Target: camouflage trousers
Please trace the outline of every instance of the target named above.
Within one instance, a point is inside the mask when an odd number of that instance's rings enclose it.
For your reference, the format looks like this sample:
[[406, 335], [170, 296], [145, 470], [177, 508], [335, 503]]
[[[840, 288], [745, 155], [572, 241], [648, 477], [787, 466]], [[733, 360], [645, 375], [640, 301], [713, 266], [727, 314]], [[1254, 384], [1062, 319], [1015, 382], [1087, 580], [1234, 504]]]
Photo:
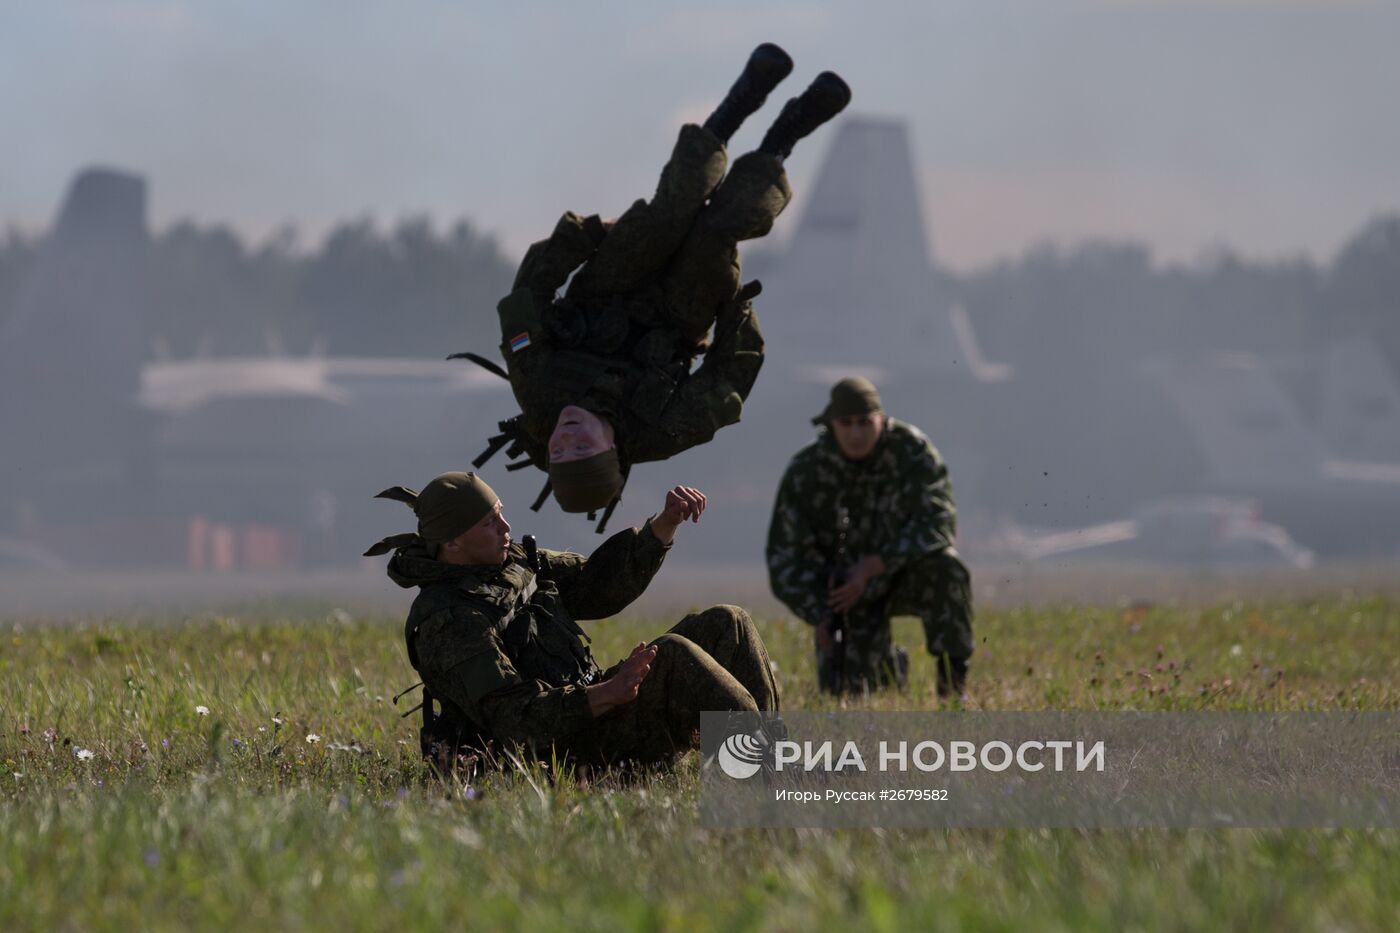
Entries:
[[[700, 711], [777, 712], [780, 704], [779, 692], [763, 642], [748, 612], [736, 606], [718, 606], [690, 615], [652, 642], [658, 653], [636, 699], [599, 717], [575, 754], [586, 763], [634, 762], [644, 764], [667, 763], [699, 745]], [[604, 680], [615, 673], [620, 663], [602, 674]]]
[[848, 692], [869, 690], [907, 683], [908, 653], [893, 643], [890, 623], [893, 616], [916, 616], [921, 618], [928, 652], [939, 662], [946, 658], [964, 661], [973, 654], [971, 581], [969, 570], [953, 548], [917, 558], [887, 581], [872, 581], [860, 603], [847, 614], [843, 676], [837, 672], [835, 661], [816, 648], [819, 686], [829, 691], [840, 681]]
[[790, 199], [791, 191], [780, 158], [756, 151], [740, 156], [730, 168], [724, 144], [705, 128], [690, 123], [683, 127], [651, 201], [638, 200], [615, 221], [593, 257], [575, 275], [567, 290], [567, 301], [584, 307], [620, 295], [642, 295], [647, 299], [636, 304], [651, 309], [654, 318], [641, 323], [674, 327], [685, 341], [699, 343], [714, 323], [718, 311], [733, 300], [741, 283], [737, 243], [766, 235]]

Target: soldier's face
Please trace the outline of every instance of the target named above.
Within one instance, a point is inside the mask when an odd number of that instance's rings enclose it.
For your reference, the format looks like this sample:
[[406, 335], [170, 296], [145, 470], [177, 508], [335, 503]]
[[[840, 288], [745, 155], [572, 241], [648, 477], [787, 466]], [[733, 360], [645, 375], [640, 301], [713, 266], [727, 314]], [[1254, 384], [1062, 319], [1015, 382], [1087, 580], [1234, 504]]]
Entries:
[[463, 565], [474, 564], [499, 564], [506, 560], [511, 539], [510, 534], [511, 527], [504, 517], [501, 505], [498, 501], [492, 511], [474, 526], [455, 539], [440, 546], [437, 559], [447, 563]]
[[832, 430], [838, 447], [843, 456], [850, 460], [858, 461], [866, 458], [872, 453], [884, 430], [886, 416], [882, 411], [860, 415], [839, 417], [832, 420]]
[[615, 447], [615, 433], [611, 424], [593, 413], [576, 406], [566, 406], [560, 413], [558, 421], [548, 443], [549, 463], [561, 463], [584, 459]]

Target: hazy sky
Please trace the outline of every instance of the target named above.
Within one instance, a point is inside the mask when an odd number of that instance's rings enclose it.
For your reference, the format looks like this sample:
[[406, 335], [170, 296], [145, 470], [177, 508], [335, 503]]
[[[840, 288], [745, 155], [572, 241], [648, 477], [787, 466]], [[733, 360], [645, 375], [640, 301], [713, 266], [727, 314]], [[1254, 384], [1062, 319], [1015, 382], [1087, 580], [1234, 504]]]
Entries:
[[[229, 222], [254, 238], [293, 222], [308, 242], [336, 220], [370, 213], [385, 222], [423, 211], [443, 220], [465, 215], [516, 251], [548, 231], [563, 208], [615, 213], [649, 190], [680, 120], [702, 118], [727, 88], [753, 44], [777, 40], [797, 59], [795, 74], [735, 141], [739, 149], [754, 145], [781, 102], [825, 67], [839, 71], [855, 89], [854, 111], [907, 118], [935, 255], [960, 268], [1019, 252], [1036, 240], [1125, 235], [1149, 242], [1163, 259], [1189, 259], [1222, 242], [1252, 256], [1307, 253], [1324, 260], [1373, 213], [1400, 209], [1399, 3], [1238, 0], [1056, 0], [860, 3], [707, 0], [703, 3], [363, 2], [75, 0], [0, 5], [0, 224], [36, 229], [48, 224], [72, 172], [93, 162], [129, 168], [149, 177], [156, 226], [182, 216]], [[790, 161], [797, 213], [825, 143], [816, 137]]]

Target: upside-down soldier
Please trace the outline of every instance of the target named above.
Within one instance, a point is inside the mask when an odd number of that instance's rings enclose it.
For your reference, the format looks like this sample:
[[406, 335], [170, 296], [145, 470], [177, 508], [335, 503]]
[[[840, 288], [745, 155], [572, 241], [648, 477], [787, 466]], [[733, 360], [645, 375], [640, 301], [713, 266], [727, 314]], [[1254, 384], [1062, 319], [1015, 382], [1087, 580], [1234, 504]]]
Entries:
[[[533, 245], [522, 260], [512, 290], [498, 305], [505, 369], [521, 413], [505, 421], [476, 466], [504, 447], [515, 468], [532, 464], [548, 471], [549, 481], [534, 508], [543, 504], [550, 490], [565, 512], [590, 512], [615, 506], [632, 464], [665, 459], [712, 438], [718, 430], [737, 421], [764, 359], [764, 344], [752, 303], [761, 286], [755, 281], [741, 287], [738, 242], [765, 236], [792, 196], [783, 163], [797, 142], [844, 109], [851, 91], [837, 75], [823, 71], [801, 95], [788, 101], [757, 149], [729, 162], [726, 147], [731, 136], [793, 67], [789, 55], [773, 44], [758, 46], [731, 91], [703, 125], [683, 125], [651, 201], [639, 200], [613, 222], [566, 212], [550, 237]], [[471, 354], [463, 354], [497, 370], [496, 365]]]

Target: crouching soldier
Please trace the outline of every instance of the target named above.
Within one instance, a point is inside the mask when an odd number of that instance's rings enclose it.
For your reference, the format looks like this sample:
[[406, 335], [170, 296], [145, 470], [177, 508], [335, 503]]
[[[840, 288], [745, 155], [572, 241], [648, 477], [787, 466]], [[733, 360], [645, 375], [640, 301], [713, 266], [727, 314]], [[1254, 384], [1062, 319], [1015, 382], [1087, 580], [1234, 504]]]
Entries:
[[[478, 475], [448, 472], [435, 478], [420, 493], [398, 486], [379, 495], [409, 503], [418, 517], [417, 532], [389, 537], [369, 549], [366, 557], [393, 551], [388, 576], [400, 586], [419, 588], [404, 627], [408, 657], [424, 682], [432, 735], [443, 760], [469, 749], [521, 749], [541, 761], [555, 755], [585, 765], [666, 764], [697, 745], [701, 711], [777, 712], [779, 693], [762, 640], [744, 609], [721, 605], [690, 615], [649, 644], [638, 644], [624, 660], [600, 671], [579, 621], [605, 618], [621, 611], [646, 590], [684, 520], [698, 521], [707, 501], [699, 491], [678, 485], [667, 494], [663, 510], [643, 525], [613, 534], [588, 557], [515, 543], [498, 497]], [[432, 722], [434, 700], [442, 709]]]
[[833, 692], [866, 690], [906, 682], [908, 655], [892, 642], [890, 620], [893, 615], [917, 615], [922, 621], [928, 650], [937, 665], [937, 691], [944, 696], [962, 692], [973, 647], [970, 574], [954, 548], [955, 512], [948, 472], [937, 450], [919, 429], [886, 416], [876, 389], [868, 380], [852, 377], [835, 384], [825, 411], [812, 421], [820, 427], [817, 439], [794, 455], [781, 481], [770, 524], [766, 550], [771, 590], [796, 614], [814, 627], [820, 688]]

